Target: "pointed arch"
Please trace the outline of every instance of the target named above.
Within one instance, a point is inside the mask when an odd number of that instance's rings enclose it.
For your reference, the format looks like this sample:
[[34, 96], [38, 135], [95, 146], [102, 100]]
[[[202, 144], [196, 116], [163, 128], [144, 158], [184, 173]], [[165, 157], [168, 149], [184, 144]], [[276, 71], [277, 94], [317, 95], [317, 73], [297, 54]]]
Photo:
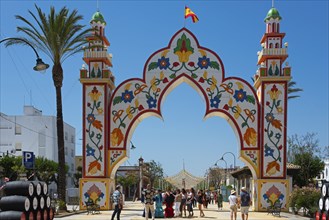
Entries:
[[171, 39], [168, 46], [153, 53], [145, 63], [143, 75], [143, 79], [135, 78], [124, 81], [114, 91], [110, 101], [110, 137], [109, 150], [110, 158], [108, 170], [112, 177], [119, 166], [129, 155], [129, 142], [135, 128], [144, 118], [151, 116], [162, 118], [161, 111], [161, 106], [166, 96], [177, 86], [183, 82], [187, 83], [195, 89], [205, 101], [206, 107], [205, 118], [216, 116], [224, 117], [232, 127], [236, 134], [240, 145], [240, 157], [252, 168], [255, 179], [259, 174], [259, 166], [260, 162], [259, 157], [260, 144], [259, 137], [259, 116], [260, 108], [254, 88], [248, 83], [242, 79], [234, 77], [225, 78], [224, 66], [219, 56], [215, 53], [207, 48], [200, 46], [198, 41], [194, 35], [184, 27], [174, 35]]

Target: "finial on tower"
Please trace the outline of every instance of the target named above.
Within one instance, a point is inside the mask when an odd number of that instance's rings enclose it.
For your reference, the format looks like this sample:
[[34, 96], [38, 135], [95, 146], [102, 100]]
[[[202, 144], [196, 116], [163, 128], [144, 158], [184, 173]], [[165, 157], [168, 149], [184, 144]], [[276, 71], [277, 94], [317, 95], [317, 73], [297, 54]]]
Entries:
[[272, 0], [272, 8], [274, 8], [274, 0]]

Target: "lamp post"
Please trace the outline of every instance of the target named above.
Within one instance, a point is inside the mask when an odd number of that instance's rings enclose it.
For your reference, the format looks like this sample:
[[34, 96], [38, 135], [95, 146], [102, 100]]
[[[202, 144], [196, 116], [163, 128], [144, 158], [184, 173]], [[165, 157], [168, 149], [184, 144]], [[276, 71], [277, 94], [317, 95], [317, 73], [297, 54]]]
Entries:
[[[233, 157], [234, 161], [232, 162], [234, 162], [233, 167], [234, 165], [233, 169], [235, 170], [236, 166], [236, 159], [235, 155], [231, 152], [225, 152], [220, 159], [220, 160], [224, 160], [224, 156], [227, 154], [231, 154]], [[233, 182], [234, 188], [234, 190], [236, 186], [235, 183], [235, 179], [233, 176], [234, 184]]]
[[139, 196], [140, 200], [142, 198], [142, 194], [143, 180], [143, 172], [144, 160], [141, 156], [139, 159], [139, 182], [140, 180], [139, 185]]
[[[39, 56], [35, 48], [27, 41], [23, 39], [19, 38], [15, 38], [9, 37], [11, 38], [5, 38], [1, 40], [0, 41], [1, 44], [2, 42], [11, 40], [14, 41], [21, 41], [25, 43], [31, 47], [35, 53], [37, 58], [36, 61], [36, 65], [33, 69], [36, 71], [42, 72], [46, 70], [49, 66], [48, 64], [45, 64]], [[9, 44], [5, 45], [8, 46], [8, 45]]]
[[220, 161], [221, 160], [225, 162], [225, 187], [226, 185], [227, 171], [227, 164], [226, 160], [222, 159], [224, 158], [219, 158], [221, 159], [218, 159], [214, 165], [217, 166], [219, 165], [217, 165], [218, 161]]

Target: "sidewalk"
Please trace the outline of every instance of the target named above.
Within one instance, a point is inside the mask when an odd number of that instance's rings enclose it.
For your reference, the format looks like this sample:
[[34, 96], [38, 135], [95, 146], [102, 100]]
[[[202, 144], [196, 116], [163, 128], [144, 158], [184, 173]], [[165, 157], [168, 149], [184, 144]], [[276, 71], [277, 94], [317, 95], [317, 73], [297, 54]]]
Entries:
[[[201, 219], [213, 219], [230, 220], [230, 214], [227, 203], [224, 203], [223, 210], [218, 211], [216, 205], [209, 204], [208, 209], [204, 209], [205, 217], [199, 217], [199, 212], [197, 208], [194, 208], [194, 214], [193, 218], [171, 218], [176, 220]], [[143, 209], [143, 205], [139, 202], [126, 202], [121, 214], [121, 220], [141, 220], [146, 219], [142, 217]], [[280, 220], [278, 219], [287, 220], [310, 220], [310, 218], [303, 217], [295, 215], [289, 213], [281, 212], [281, 217], [275, 216], [270, 215], [265, 212], [255, 212], [249, 211], [249, 220]], [[113, 211], [101, 211], [101, 213], [92, 215], [85, 212], [64, 217], [59, 218], [55, 215], [55, 219], [60, 220], [82, 220], [86, 219], [99, 220], [110, 220]], [[241, 214], [238, 210], [237, 220], [241, 220]]]

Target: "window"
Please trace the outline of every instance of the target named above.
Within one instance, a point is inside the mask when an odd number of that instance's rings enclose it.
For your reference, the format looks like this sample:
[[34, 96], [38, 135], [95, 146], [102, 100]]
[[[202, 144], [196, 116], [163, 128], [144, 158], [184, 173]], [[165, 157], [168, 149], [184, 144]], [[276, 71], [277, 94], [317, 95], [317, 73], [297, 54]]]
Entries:
[[71, 135], [71, 143], [74, 143], [74, 139], [75, 139], [74, 135]]
[[75, 150], [71, 149], [71, 157], [74, 157], [74, 151]]
[[67, 142], [68, 138], [68, 134], [69, 133], [65, 132], [65, 139]]
[[19, 143], [15, 143], [15, 150], [18, 151], [22, 151], [22, 143], [18, 142]]
[[275, 48], [279, 48], [279, 43], [276, 43], [275, 46]]
[[72, 162], [71, 167], [71, 171], [74, 172], [74, 164]]
[[69, 154], [68, 153], [68, 149], [69, 148], [65, 147], [65, 155]]
[[21, 135], [22, 134], [21, 127], [22, 126], [16, 125], [15, 128], [15, 135]]

